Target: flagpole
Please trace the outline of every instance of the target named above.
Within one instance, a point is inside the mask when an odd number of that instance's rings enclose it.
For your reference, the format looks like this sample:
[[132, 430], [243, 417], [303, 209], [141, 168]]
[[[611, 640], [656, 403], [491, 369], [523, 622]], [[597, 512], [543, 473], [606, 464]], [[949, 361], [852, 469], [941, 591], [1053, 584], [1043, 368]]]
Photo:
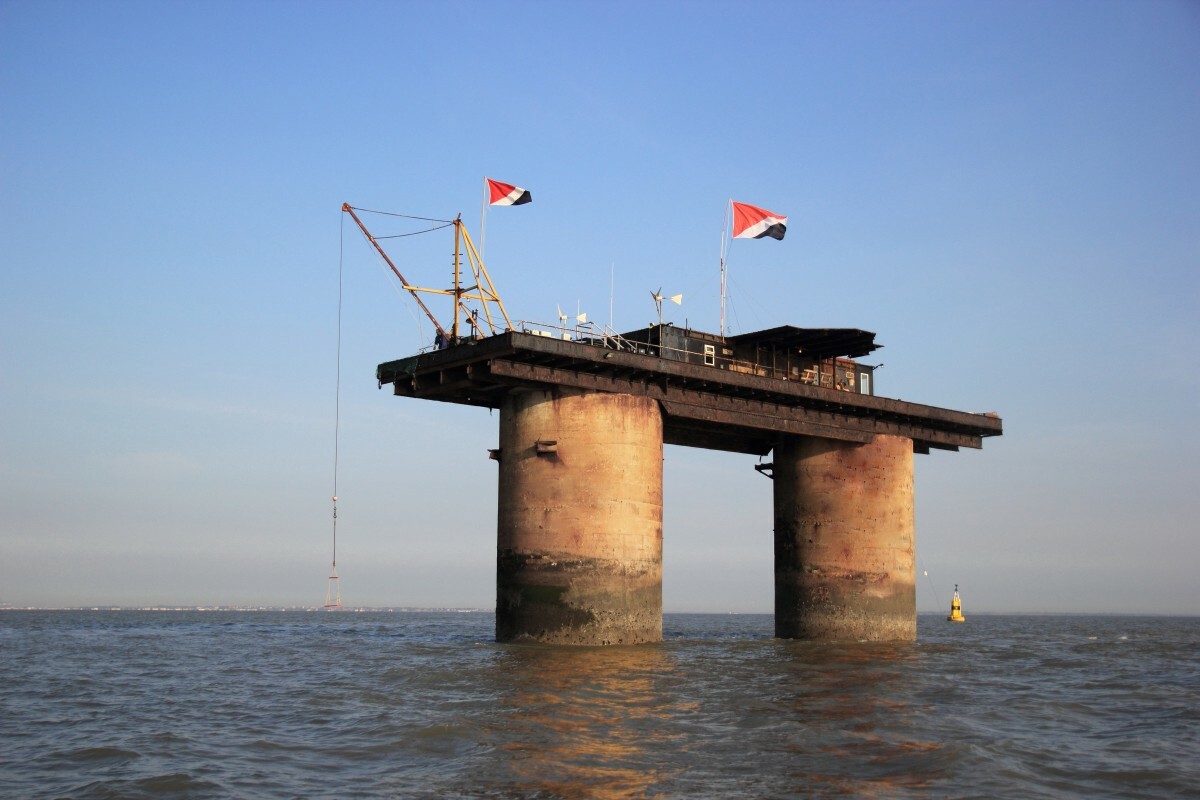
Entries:
[[721, 235], [720, 250], [720, 334], [723, 340], [725, 336], [726, 306], [727, 272], [727, 264], [726, 259], [728, 248], [727, 234], [730, 228], [730, 213], [732, 201], [730, 197], [727, 201], [725, 212], [725, 217]]
[[488, 183], [485, 176], [483, 183], [483, 187], [481, 211], [480, 245], [478, 250], [481, 261], [483, 259], [485, 244], [486, 214], [486, 210], [488, 205], [489, 193]]

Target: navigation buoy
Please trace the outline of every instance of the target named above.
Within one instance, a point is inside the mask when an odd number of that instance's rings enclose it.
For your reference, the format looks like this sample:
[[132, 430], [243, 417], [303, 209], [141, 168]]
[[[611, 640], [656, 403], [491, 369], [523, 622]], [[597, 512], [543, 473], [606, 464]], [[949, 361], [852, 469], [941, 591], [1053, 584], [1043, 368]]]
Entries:
[[950, 614], [947, 618], [947, 621], [954, 622], [965, 622], [965, 618], [962, 614], [961, 609], [961, 603], [956, 583], [951, 605]]

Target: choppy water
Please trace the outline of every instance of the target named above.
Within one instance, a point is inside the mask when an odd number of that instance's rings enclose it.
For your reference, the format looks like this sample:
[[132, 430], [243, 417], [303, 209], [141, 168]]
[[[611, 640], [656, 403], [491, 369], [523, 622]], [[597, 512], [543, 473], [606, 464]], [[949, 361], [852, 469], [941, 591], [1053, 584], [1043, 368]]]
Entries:
[[0, 611], [0, 796], [15, 798], [495, 798], [788, 797], [1171, 798], [1200, 796], [1200, 618], [972, 616], [964, 626], [922, 616], [918, 643], [821, 645], [774, 640], [770, 616], [666, 615], [662, 645], [593, 650], [504, 645], [492, 642], [493, 617], [486, 613], [50, 612]]

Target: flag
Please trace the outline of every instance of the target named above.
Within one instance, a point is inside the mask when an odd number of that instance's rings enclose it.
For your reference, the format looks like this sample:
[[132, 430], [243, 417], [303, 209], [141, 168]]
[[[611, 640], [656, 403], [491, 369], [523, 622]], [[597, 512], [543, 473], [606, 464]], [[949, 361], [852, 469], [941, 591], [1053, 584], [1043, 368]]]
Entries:
[[506, 206], [519, 205], [531, 202], [532, 198], [529, 191], [512, 185], [486, 178], [489, 190], [489, 205]]
[[733, 212], [733, 238], [760, 238], [769, 237], [779, 240], [783, 240], [786, 230], [787, 218], [758, 207], [742, 203], [732, 202]]

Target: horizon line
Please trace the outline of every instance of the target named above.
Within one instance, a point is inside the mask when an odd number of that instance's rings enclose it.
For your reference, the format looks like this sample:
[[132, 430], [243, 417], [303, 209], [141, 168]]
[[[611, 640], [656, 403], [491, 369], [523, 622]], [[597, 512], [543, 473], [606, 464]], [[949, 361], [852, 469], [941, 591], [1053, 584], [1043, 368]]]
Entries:
[[[322, 605], [229, 605], [177, 604], [131, 605], [97, 604], [66, 606], [22, 606], [0, 605], [0, 612], [11, 611], [142, 612], [268, 612], [389, 613], [495, 613], [495, 609], [465, 606], [355, 606], [345, 605], [328, 609]], [[1113, 616], [1136, 617], [1200, 617], [1198, 613], [1143, 611], [1061, 611], [1027, 610], [1022, 611], [972, 610], [971, 616]], [[774, 611], [707, 611], [663, 610], [663, 615], [752, 616], [774, 616]], [[939, 616], [947, 612], [939, 610], [916, 611], [918, 617]]]

